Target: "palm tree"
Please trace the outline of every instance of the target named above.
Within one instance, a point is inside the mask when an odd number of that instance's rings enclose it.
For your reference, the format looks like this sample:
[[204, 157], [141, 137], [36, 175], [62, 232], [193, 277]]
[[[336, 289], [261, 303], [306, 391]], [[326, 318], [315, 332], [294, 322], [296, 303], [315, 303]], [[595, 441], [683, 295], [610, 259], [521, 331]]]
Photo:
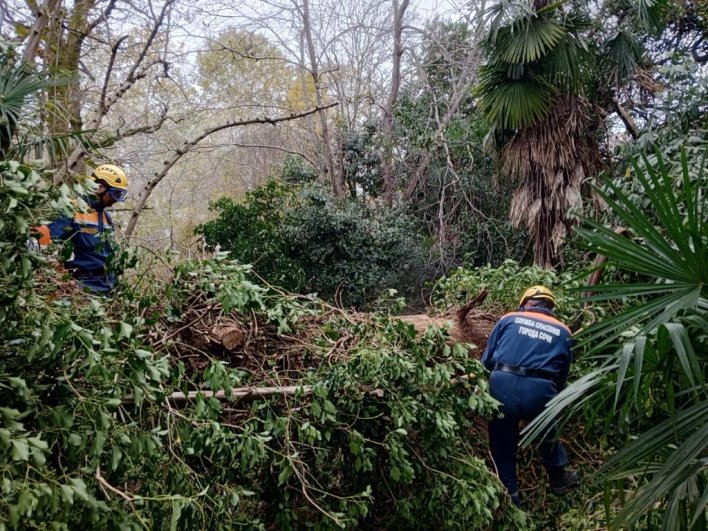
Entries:
[[540, 436], [559, 415], [577, 415], [587, 419], [605, 416], [608, 434], [626, 433], [627, 443], [603, 468], [602, 478], [608, 485], [628, 479], [638, 487], [617, 514], [609, 515], [610, 528], [637, 528], [640, 518], [651, 518], [651, 513], [663, 515], [663, 529], [676, 530], [705, 529], [708, 494], [708, 385], [708, 213], [708, 180], [704, 173], [705, 161], [698, 172], [689, 164], [683, 148], [679, 165], [667, 165], [659, 153], [655, 163], [646, 159], [634, 165], [634, 175], [641, 185], [650, 205], [646, 210], [637, 206], [633, 197], [610, 182], [605, 190], [597, 190], [623, 225], [630, 230], [631, 240], [588, 218], [578, 232], [590, 245], [591, 249], [608, 257], [609, 263], [646, 281], [592, 287], [595, 294], [588, 299], [624, 301], [628, 309], [587, 328], [577, 340], [589, 350], [587, 358], [596, 360], [598, 368], [567, 387], [527, 429], [526, 443]]
[[519, 185], [513, 198], [510, 217], [515, 225], [525, 225], [534, 239], [534, 258], [536, 263], [549, 267], [557, 264], [561, 245], [569, 230], [568, 211], [582, 206], [581, 190], [585, 182], [596, 174], [601, 158], [597, 138], [605, 113], [582, 94], [593, 57], [585, 35], [590, 27], [590, 20], [577, 9], [546, 1], [536, 1], [531, 4], [500, 2], [493, 11], [490, 31], [485, 42], [487, 63], [481, 70], [478, 90], [480, 107], [493, 127], [489, 137], [494, 140], [503, 165], [503, 170], [517, 179]]
[[637, 134], [636, 126], [617, 100], [617, 91], [639, 71], [642, 49], [634, 34], [660, 31], [667, 12], [667, 0], [638, 0], [631, 22], [623, 21], [610, 31], [589, 17], [587, 5], [579, 2], [538, 0], [523, 2], [500, 0], [491, 11], [490, 29], [484, 44], [488, 63], [481, 69], [478, 90], [479, 104], [492, 128], [488, 137], [500, 156], [503, 170], [519, 182], [513, 198], [510, 216], [515, 225], [525, 225], [534, 239], [536, 264], [551, 266], [558, 264], [560, 248], [573, 222], [568, 215], [573, 209], [581, 213], [586, 190], [593, 197], [588, 183], [592, 183], [601, 165], [599, 142], [604, 118], [611, 109]]

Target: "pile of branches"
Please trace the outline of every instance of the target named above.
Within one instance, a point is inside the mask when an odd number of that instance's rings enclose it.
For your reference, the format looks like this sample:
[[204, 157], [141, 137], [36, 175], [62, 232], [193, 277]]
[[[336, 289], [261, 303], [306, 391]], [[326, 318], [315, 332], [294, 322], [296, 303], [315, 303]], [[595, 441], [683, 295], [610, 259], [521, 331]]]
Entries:
[[[228, 313], [214, 291], [202, 289], [199, 278], [183, 275], [174, 281], [184, 299], [177, 297], [178, 303], [165, 308], [164, 299], [158, 313], [162, 316], [150, 335], [150, 347], [157, 352], [168, 352], [174, 362], [183, 362], [191, 375], [202, 371], [214, 360], [221, 360], [231, 368], [245, 370], [261, 385], [289, 385], [318, 370], [322, 363], [331, 364], [346, 360], [350, 352], [357, 348], [361, 338], [347, 329], [369, 325], [379, 315], [357, 312], [332, 306], [319, 299], [281, 292], [269, 286], [267, 291], [256, 290], [254, 297], [264, 304], [264, 299], [274, 296], [289, 307], [291, 323], [283, 325], [282, 317], [257, 311], [258, 304], [245, 311], [233, 310]], [[478, 309], [488, 295], [488, 290], [482, 290], [460, 309], [432, 316], [426, 314], [391, 317], [412, 325], [420, 336], [431, 326], [446, 330], [448, 344], [466, 344], [472, 357], [479, 359], [498, 316]], [[246, 282], [247, 287], [254, 286]]]

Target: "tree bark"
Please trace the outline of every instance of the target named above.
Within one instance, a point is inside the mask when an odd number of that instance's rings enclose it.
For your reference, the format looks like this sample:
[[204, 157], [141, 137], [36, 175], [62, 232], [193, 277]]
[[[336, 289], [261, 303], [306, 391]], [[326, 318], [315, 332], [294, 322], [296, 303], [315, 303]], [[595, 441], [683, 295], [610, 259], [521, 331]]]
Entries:
[[76, 78], [68, 83], [59, 85], [52, 90], [51, 98], [54, 109], [47, 114], [47, 128], [50, 135], [61, 135], [80, 132], [83, 128], [81, 113], [81, 98], [79, 74], [79, 66], [83, 43], [95, 25], [88, 20], [89, 14], [96, 4], [96, 0], [76, 0], [70, 12], [65, 14], [60, 1], [54, 4], [55, 10], [44, 14], [50, 15], [44, 24], [47, 28], [45, 38], [44, 61], [53, 75], [62, 76], [72, 76]]
[[397, 319], [413, 325], [419, 334], [423, 333], [431, 326], [436, 326], [442, 328], [447, 328], [449, 338], [447, 343], [466, 343], [475, 345], [477, 348], [471, 352], [478, 359], [486, 347], [487, 339], [498, 319], [497, 315], [491, 314], [477, 309], [487, 297], [488, 291], [484, 288], [474, 297], [452, 315], [432, 317], [424, 314], [397, 317]]
[[615, 107], [615, 110], [633, 139], [637, 139], [640, 135], [640, 131], [632, 117], [627, 110], [622, 107], [619, 102], [615, 99], [613, 102]]
[[302, 0], [302, 5], [298, 7], [300, 13], [303, 26], [302, 30], [304, 34], [309, 61], [309, 68], [313, 81], [316, 102], [316, 107], [320, 109], [318, 112], [322, 131], [322, 135], [324, 164], [330, 181], [332, 185], [333, 193], [338, 197], [344, 197], [344, 185], [342, 171], [335, 163], [328, 124], [326, 110], [329, 106], [324, 105], [323, 100], [320, 70], [313, 39], [310, 12], [309, 0]]
[[393, 6], [393, 35], [394, 43], [392, 61], [393, 62], [391, 87], [384, 111], [382, 129], [384, 140], [383, 172], [384, 192], [384, 199], [387, 205], [392, 206], [393, 202], [394, 186], [392, 171], [393, 131], [393, 110], [397, 101], [401, 82], [401, 59], [403, 54], [402, 37], [403, 20], [405, 12], [409, 4], [409, 0], [404, 0], [399, 4], [398, 0], [392, 0]]
[[30, 32], [23, 54], [23, 62], [29, 64], [33, 64], [39, 49], [39, 46], [45, 34], [45, 31], [51, 17], [56, 16], [57, 10], [60, 6], [60, 0], [46, 0], [43, 6], [37, 10], [35, 20]]

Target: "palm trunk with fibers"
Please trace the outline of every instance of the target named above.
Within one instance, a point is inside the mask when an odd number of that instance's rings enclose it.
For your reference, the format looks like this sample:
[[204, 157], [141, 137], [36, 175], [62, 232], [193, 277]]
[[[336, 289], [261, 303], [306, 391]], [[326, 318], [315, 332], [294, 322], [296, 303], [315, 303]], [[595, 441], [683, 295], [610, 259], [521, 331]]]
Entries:
[[510, 217], [515, 226], [526, 225], [534, 241], [534, 262], [545, 267], [553, 267], [559, 264], [561, 247], [574, 221], [568, 216], [574, 210], [582, 212], [582, 189], [593, 180], [601, 164], [601, 156], [596, 138], [605, 113], [582, 97], [566, 95], [558, 98], [553, 105], [553, 110], [546, 119], [531, 127], [519, 130], [512, 140], [501, 151], [505, 171], [519, 180], [519, 185], [512, 201]]

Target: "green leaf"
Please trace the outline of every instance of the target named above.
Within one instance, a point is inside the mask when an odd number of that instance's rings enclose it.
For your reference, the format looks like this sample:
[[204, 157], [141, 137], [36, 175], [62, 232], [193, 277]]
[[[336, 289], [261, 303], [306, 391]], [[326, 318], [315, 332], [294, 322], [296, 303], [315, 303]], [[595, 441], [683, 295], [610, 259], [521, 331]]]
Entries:
[[29, 446], [26, 440], [22, 439], [13, 439], [11, 443], [12, 448], [11, 452], [11, 456], [13, 460], [18, 461], [29, 461]]
[[293, 469], [291, 465], [287, 464], [281, 471], [278, 476], [277, 482], [279, 486], [285, 484], [290, 477], [291, 477], [293, 473]]
[[70, 478], [69, 481], [73, 489], [74, 493], [77, 497], [83, 501], [89, 501], [89, 495], [87, 491], [87, 487], [85, 483], [82, 479], [78, 478]]
[[183, 506], [183, 502], [179, 500], [173, 500], [172, 503], [172, 514], [170, 522], [170, 531], [176, 531], [178, 527], [179, 520], [181, 516]]

